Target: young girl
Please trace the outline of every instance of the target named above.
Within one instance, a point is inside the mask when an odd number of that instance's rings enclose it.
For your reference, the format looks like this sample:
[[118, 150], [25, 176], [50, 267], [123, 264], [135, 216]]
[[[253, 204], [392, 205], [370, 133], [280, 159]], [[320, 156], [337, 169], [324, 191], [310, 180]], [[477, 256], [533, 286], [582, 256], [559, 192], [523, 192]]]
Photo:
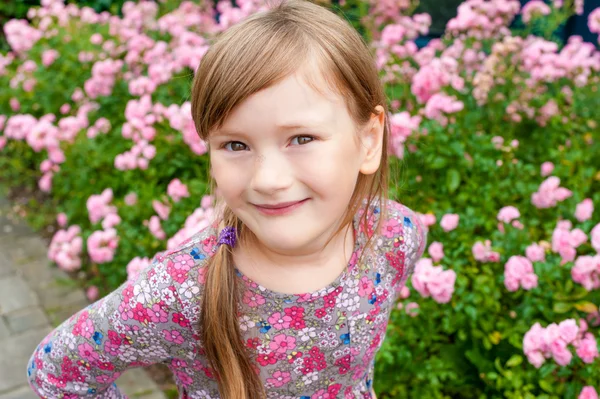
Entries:
[[426, 246], [426, 232], [415, 212], [387, 198], [387, 144], [389, 127], [386, 100], [373, 58], [361, 37], [348, 23], [325, 8], [306, 1], [291, 0], [250, 17], [223, 33], [202, 59], [193, 84], [192, 111], [196, 129], [209, 147], [211, 170], [222, 210], [212, 226], [196, 233], [177, 248], [156, 255], [152, 263], [138, 278], [72, 316], [44, 339], [33, 354], [27, 370], [31, 386], [42, 398], [122, 398], [114, 382], [126, 369], [160, 362], [171, 367], [182, 398], [256, 399], [261, 398], [373, 398], [374, 358], [384, 339], [390, 314], [398, 295]]

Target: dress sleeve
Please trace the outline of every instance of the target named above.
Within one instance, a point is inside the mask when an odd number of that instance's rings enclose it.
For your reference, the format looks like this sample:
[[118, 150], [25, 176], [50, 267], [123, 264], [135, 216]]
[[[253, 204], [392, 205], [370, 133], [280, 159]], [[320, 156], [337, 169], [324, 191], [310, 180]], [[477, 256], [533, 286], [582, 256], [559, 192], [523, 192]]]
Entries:
[[27, 368], [28, 382], [38, 396], [49, 399], [102, 398], [126, 398], [113, 382], [127, 369], [163, 362], [182, 353], [184, 342], [191, 342], [192, 334], [189, 321], [183, 314], [178, 290], [185, 289], [176, 284], [177, 263], [159, 253], [152, 260], [150, 265], [140, 272], [135, 280], [126, 282], [110, 294], [76, 313], [47, 335], [32, 354]]
[[385, 238], [387, 245], [385, 256], [391, 268], [392, 278], [392, 285], [396, 300], [400, 294], [400, 291], [414, 271], [416, 263], [422, 256], [427, 243], [427, 229], [416, 212], [415, 212], [404, 205], [391, 200], [388, 203], [388, 217], [384, 222], [382, 228], [382, 233]]
[[428, 233], [427, 227], [423, 223], [417, 213], [409, 209], [408, 211], [404, 216], [409, 218], [410, 221], [404, 220], [403, 234], [407, 248], [405, 252], [404, 263], [404, 269], [400, 283], [400, 289], [404, 286], [409, 277], [413, 274], [417, 262], [422, 256], [427, 245]]

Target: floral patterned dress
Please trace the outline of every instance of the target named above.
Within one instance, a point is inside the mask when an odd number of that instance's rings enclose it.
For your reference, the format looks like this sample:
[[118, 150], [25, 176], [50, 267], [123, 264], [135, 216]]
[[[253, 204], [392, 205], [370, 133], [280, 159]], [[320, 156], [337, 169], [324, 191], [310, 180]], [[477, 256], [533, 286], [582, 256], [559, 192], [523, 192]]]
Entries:
[[[360, 265], [357, 261], [381, 213], [378, 204], [370, 206], [366, 231], [359, 219], [365, 210], [364, 205], [354, 217], [355, 248], [348, 266], [334, 282], [316, 292], [290, 295], [272, 291], [252, 281], [235, 269], [244, 289], [239, 321], [244, 341], [253, 355], [269, 398], [285, 399], [350, 398], [371, 398], [375, 356], [382, 344], [393, 305], [426, 245], [426, 231], [415, 212], [389, 199], [387, 217]], [[124, 398], [114, 382], [126, 369], [158, 363], [166, 364], [173, 372], [179, 391], [179, 398], [209, 399], [220, 398], [217, 384], [200, 342], [198, 324], [206, 261], [216, 250], [216, 229], [208, 227], [188, 239], [177, 248], [157, 254], [150, 265], [133, 281], [128, 281], [110, 294], [76, 313], [45, 337], [32, 355], [27, 370], [30, 385], [41, 398]]]

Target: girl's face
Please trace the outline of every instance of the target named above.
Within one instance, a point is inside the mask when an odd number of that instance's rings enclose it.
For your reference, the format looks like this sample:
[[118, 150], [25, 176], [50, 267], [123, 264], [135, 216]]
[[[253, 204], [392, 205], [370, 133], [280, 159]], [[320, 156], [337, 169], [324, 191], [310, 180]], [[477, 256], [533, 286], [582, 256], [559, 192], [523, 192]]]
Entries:
[[[355, 125], [346, 108], [343, 98], [331, 92], [324, 98], [303, 81], [301, 72], [297, 72], [273, 86], [253, 94], [233, 110], [221, 129], [213, 131], [208, 138], [213, 176], [220, 194], [230, 208], [257, 237], [261, 245], [280, 254], [295, 255], [306, 254], [320, 249], [328, 238], [337, 228], [349, 204], [359, 173], [372, 174], [378, 169], [381, 157], [384, 118], [383, 107], [378, 107], [379, 115], [372, 117], [371, 122], [359, 133], [362, 146], [355, 132]], [[286, 209], [266, 210], [260, 205], [275, 205], [303, 201]]]

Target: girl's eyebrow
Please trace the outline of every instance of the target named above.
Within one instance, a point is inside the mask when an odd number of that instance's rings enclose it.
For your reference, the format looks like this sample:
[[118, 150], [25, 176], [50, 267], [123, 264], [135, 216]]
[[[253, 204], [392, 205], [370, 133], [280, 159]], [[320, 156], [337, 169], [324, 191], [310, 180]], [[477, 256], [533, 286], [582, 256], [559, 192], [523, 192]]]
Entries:
[[277, 125], [278, 128], [282, 130], [292, 130], [304, 128], [317, 128], [322, 126], [322, 124], [317, 122], [318, 121], [310, 121], [313, 123], [291, 122]]
[[[277, 126], [278, 129], [287, 131], [291, 130], [304, 129], [312, 129], [321, 128], [324, 126], [316, 121], [313, 123], [291, 122], [279, 124]], [[228, 136], [235, 136], [248, 137], [245, 133], [241, 131], [226, 129], [228, 130], [221, 130], [214, 133], [211, 137]]]
[[239, 136], [246, 138], [247, 136], [243, 132], [231, 131], [218, 131], [210, 135], [210, 138], [222, 137]]

